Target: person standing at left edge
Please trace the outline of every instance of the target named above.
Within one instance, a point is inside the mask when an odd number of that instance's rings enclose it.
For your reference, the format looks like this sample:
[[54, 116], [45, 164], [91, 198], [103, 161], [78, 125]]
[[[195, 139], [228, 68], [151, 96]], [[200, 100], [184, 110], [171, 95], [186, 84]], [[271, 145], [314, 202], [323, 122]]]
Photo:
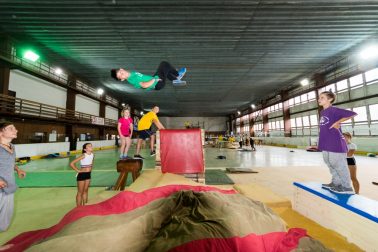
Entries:
[[[17, 130], [13, 123], [3, 120], [0, 123], [0, 232], [7, 230], [10, 225], [14, 210], [14, 194], [17, 188], [14, 172], [16, 171], [19, 178], [24, 178], [26, 175], [25, 171], [18, 168], [15, 162], [16, 155], [14, 145], [10, 142], [17, 137]], [[0, 247], [2, 249], [5, 247]]]

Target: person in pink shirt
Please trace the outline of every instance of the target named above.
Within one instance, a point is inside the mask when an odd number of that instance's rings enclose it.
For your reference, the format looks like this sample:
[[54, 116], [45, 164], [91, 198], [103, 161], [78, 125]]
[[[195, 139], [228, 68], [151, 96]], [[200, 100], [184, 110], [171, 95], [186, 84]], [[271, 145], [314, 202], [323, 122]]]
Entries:
[[127, 154], [129, 149], [131, 145], [131, 139], [133, 132], [133, 121], [131, 117], [130, 116], [130, 110], [127, 106], [126, 109], [125, 107], [121, 113], [121, 117], [118, 121], [118, 133], [120, 137], [121, 141], [120, 154], [120, 159], [126, 159], [128, 158]]

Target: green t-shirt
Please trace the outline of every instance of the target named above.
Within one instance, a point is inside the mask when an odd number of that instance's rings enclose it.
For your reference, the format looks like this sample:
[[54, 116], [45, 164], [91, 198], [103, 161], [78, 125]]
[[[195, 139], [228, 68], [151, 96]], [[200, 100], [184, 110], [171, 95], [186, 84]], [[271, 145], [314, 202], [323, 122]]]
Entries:
[[136, 88], [142, 88], [141, 84], [139, 83], [143, 82], [147, 82], [153, 79], [155, 79], [155, 82], [149, 87], [145, 89], [149, 90], [154, 89], [157, 83], [159, 78], [158, 76], [154, 76], [144, 75], [138, 72], [131, 72], [129, 78], [126, 80]]

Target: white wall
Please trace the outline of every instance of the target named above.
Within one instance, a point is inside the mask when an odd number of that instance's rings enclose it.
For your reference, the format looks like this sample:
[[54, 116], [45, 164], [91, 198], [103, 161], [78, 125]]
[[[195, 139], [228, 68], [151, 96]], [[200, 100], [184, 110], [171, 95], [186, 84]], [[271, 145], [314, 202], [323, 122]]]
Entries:
[[[311, 144], [312, 145], [317, 145], [318, 139], [317, 137], [311, 137], [308, 136], [304, 137], [268, 137], [264, 138], [258, 137], [253, 137], [256, 139], [261, 139], [267, 144], [277, 144], [294, 145], [300, 147], [307, 147]], [[356, 144], [357, 146], [357, 150], [361, 151], [372, 152], [378, 152], [378, 137], [353, 137], [352, 142]]]
[[16, 153], [16, 157], [27, 157], [52, 154], [54, 153], [67, 152], [69, 151], [70, 142], [59, 142], [57, 143], [45, 143], [23, 144], [16, 144], [15, 147]]
[[99, 114], [100, 102], [89, 98], [85, 96], [78, 94], [76, 96], [75, 107], [75, 111], [76, 111], [97, 116], [99, 116]]
[[170, 129], [181, 129], [185, 128], [185, 122], [189, 122], [195, 126], [197, 126], [199, 121], [199, 124], [202, 129], [204, 123], [204, 130], [207, 131], [225, 131], [227, 130], [227, 126], [226, 121], [227, 121], [227, 117], [159, 117], [160, 122], [167, 128]]
[[114, 108], [115, 107], [109, 106], [107, 105], [105, 108], [105, 118], [116, 120], [118, 120], [118, 109]]
[[86, 143], [91, 143], [93, 148], [110, 147], [115, 146], [115, 140], [96, 140], [92, 141], [78, 141], [76, 146], [76, 150], [82, 150], [83, 145]]
[[54, 106], [59, 107], [65, 108], [66, 106], [67, 93], [66, 89], [54, 84], [25, 73], [18, 70], [11, 70], [10, 73], [9, 86], [9, 90], [16, 92], [16, 97]]

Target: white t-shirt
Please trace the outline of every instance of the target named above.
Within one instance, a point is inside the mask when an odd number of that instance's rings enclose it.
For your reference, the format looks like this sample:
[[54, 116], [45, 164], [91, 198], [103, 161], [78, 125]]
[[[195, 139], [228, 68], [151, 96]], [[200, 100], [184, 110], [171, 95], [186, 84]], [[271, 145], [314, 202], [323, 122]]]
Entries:
[[[347, 144], [348, 151], [351, 150], [357, 150], [357, 148], [356, 144], [352, 143], [348, 143], [350, 144]], [[353, 155], [349, 157], [348, 155], [348, 158], [350, 158], [354, 157], [354, 153]]]

